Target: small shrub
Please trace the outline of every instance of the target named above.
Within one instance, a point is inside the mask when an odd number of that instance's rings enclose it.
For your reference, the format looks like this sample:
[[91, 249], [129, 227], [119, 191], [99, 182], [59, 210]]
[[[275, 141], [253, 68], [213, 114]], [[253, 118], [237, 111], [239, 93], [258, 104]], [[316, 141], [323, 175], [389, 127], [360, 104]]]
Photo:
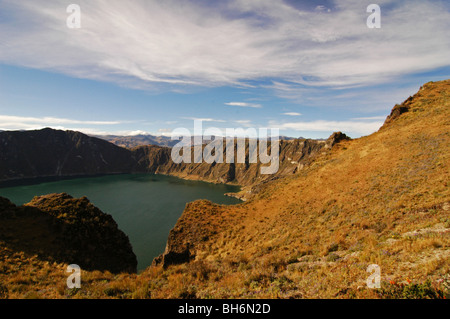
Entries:
[[327, 257], [327, 261], [329, 262], [333, 262], [337, 261], [340, 257], [336, 254], [334, 253], [330, 253]]
[[339, 249], [339, 245], [336, 243], [334, 243], [328, 247], [327, 250], [328, 253], [334, 252], [338, 250]]
[[8, 288], [1, 283], [0, 284], [0, 299], [8, 299], [9, 294], [8, 289]]
[[387, 226], [387, 224], [382, 222], [378, 222], [374, 223], [371, 227], [378, 233], [381, 233]]
[[[106, 295], [110, 297], [115, 297], [120, 295], [125, 291], [117, 287], [109, 287], [104, 290], [105, 295]], [[74, 290], [76, 289], [71, 289]]]
[[381, 294], [380, 292], [382, 298], [395, 299], [442, 299], [446, 298], [446, 294], [444, 290], [440, 288], [433, 286], [430, 280], [428, 280], [424, 283], [419, 283], [415, 284], [407, 283], [409, 284], [398, 283], [392, 282], [388, 283], [386, 287], [382, 287]]
[[41, 299], [41, 297], [37, 292], [33, 291], [30, 291], [26, 293], [23, 297], [25, 299]]
[[297, 263], [299, 258], [298, 255], [292, 255], [294, 256], [290, 256], [286, 261], [286, 264], [289, 265], [295, 263]]
[[77, 295], [81, 290], [80, 288], [75, 288], [71, 289], [66, 289], [66, 293], [68, 297], [73, 297]]
[[286, 263], [287, 265], [291, 264], [296, 263], [300, 260], [299, 259], [305, 256], [313, 254], [311, 250], [303, 250], [295, 254], [290, 256], [286, 259]]
[[202, 261], [196, 261], [198, 262], [193, 262], [188, 265], [188, 270], [192, 275], [195, 278], [201, 281], [205, 281], [209, 279], [209, 275], [212, 271], [211, 267], [206, 263]]
[[446, 228], [450, 228], [450, 219], [448, 220], [447, 221], [444, 226]]
[[148, 283], [137, 289], [134, 293], [133, 291], [132, 298], [135, 299], [151, 299], [151, 290], [149, 289], [149, 285]]
[[181, 299], [196, 299], [197, 297], [197, 290], [196, 286], [192, 285], [188, 285], [190, 286], [186, 286], [182, 287], [178, 293], [178, 297]]

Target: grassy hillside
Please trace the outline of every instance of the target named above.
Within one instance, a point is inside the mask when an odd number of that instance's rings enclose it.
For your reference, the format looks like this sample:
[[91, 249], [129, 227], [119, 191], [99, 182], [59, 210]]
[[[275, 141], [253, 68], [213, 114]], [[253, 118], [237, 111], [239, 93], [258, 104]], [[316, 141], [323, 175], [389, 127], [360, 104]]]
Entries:
[[[347, 298], [449, 298], [450, 267], [450, 80], [440, 82], [425, 84], [418, 93], [393, 109], [384, 126], [377, 132], [369, 136], [353, 140], [344, 140], [334, 146], [330, 151], [319, 154], [313, 162], [300, 168], [295, 174], [262, 184], [257, 194], [245, 203], [234, 206], [223, 206], [204, 201], [190, 202], [170, 234], [166, 253], [141, 275], [113, 275], [107, 272], [85, 272], [82, 290], [68, 291], [61, 284], [63, 265], [41, 267], [43, 262], [16, 252], [4, 253], [1, 266], [8, 269], [10, 278], [23, 278], [31, 269], [44, 277], [40, 280], [8, 279], [7, 286], [10, 297], [22, 297], [33, 291], [33, 296], [91, 298]], [[381, 289], [370, 289], [365, 282], [370, 275], [366, 268], [371, 264], [378, 264], [381, 270]]]
[[[449, 281], [450, 257], [450, 164], [450, 80], [426, 84], [418, 93], [394, 109], [386, 124], [376, 133], [356, 140], [344, 141], [294, 176], [268, 183], [258, 197], [238, 207], [223, 207], [204, 202], [190, 204], [175, 227], [177, 235], [173, 242], [180, 247], [190, 244], [190, 251], [195, 257], [190, 263], [171, 267], [155, 277], [160, 280], [167, 278], [164, 285], [154, 293], [161, 297], [178, 297], [180, 286], [190, 287], [196, 297], [303, 297], [307, 298], [328, 297], [386, 297], [420, 284], [417, 289], [426, 290], [428, 280], [439, 290], [444, 290]], [[382, 287], [387, 291], [367, 289], [366, 280], [369, 275], [366, 271], [369, 264], [377, 264], [381, 267]], [[410, 283], [406, 289], [397, 283]]]

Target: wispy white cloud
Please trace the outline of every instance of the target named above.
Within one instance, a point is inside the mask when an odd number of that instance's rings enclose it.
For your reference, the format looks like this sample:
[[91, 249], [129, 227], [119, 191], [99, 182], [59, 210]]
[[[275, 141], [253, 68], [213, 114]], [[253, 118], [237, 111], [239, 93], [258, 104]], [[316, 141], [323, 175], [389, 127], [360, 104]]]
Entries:
[[350, 120], [385, 120], [386, 118], [386, 116], [373, 116], [371, 117], [365, 117], [353, 118]]
[[277, 128], [281, 130], [290, 130], [302, 132], [326, 132], [330, 133], [338, 131], [341, 131], [347, 134], [359, 136], [368, 135], [375, 132], [383, 125], [383, 121], [373, 121], [369, 122], [363, 121], [356, 121], [352, 120], [346, 121], [337, 121], [317, 120], [308, 122], [307, 121], [299, 122], [294, 122], [280, 123], [272, 121], [270, 123], [270, 127]]
[[81, 132], [88, 135], [95, 136], [104, 136], [108, 135], [121, 136], [125, 136], [148, 135], [157, 135], [157, 134], [141, 130], [100, 130], [96, 128], [76, 127], [69, 127], [57, 126], [55, 127], [51, 127], [55, 129], [68, 130], [69, 130]]
[[251, 120], [236, 120], [235, 122], [239, 124], [247, 124], [251, 123]]
[[0, 62], [60, 72], [77, 77], [114, 82], [125, 86], [149, 89], [163, 84], [174, 90], [182, 90], [187, 86], [247, 85], [249, 80], [273, 78], [309, 86], [351, 87], [388, 81], [400, 76], [450, 65], [450, 38], [447, 33], [450, 28], [450, 13], [446, 2], [410, 0], [381, 0], [377, 2], [382, 7], [382, 29], [368, 29], [365, 23], [367, 17], [366, 4], [358, 0], [335, 0], [331, 12], [324, 6], [310, 12], [303, 11], [282, 1], [262, 0], [256, 1], [232, 0], [219, 4], [204, 6], [192, 1], [164, 1], [78, 0], [82, 13], [82, 28], [76, 30], [65, 27], [67, 1], [23, 1], [1, 0], [2, 14], [9, 17], [0, 21]]
[[253, 126], [253, 124], [251, 120], [236, 120], [235, 123], [239, 126], [247, 127], [248, 128]]
[[225, 103], [225, 105], [232, 106], [244, 107], [249, 108], [262, 108], [262, 105], [260, 104], [251, 103], [243, 102], [228, 102], [230, 103]]
[[319, 5], [315, 7], [315, 11], [320, 12], [329, 12], [327, 13], [331, 12], [331, 9], [330, 9], [323, 5]]
[[162, 129], [158, 129], [158, 133], [157, 135], [165, 136], [170, 137], [172, 136], [173, 129], [167, 128], [160, 128]]
[[145, 135], [152, 135], [152, 134], [146, 131], [140, 130], [135, 130], [131, 131], [122, 131], [122, 134], [119, 135], [128, 136]]
[[210, 118], [206, 118], [190, 117], [182, 117], [182, 119], [185, 119], [194, 121], [211, 122], [227, 122], [224, 120]]
[[63, 118], [49, 117], [30, 117], [18, 116], [0, 115], [0, 129], [5, 130], [33, 129], [37, 128], [50, 127], [61, 127], [64, 125], [94, 125], [98, 126], [107, 125], [117, 125], [122, 123], [118, 121], [83, 121]]
[[[140, 130], [128, 130], [118, 129], [113, 126], [109, 127], [109, 125], [115, 125], [120, 122], [79, 121], [64, 119], [52, 118], [48, 121], [44, 118], [19, 117], [15, 116], [0, 116], [0, 130], [8, 131], [27, 130], [39, 130], [45, 128], [50, 128], [58, 130], [67, 130], [81, 132], [88, 135], [95, 136], [115, 135], [120, 136], [151, 135], [156, 135], [158, 134]], [[104, 130], [97, 127], [88, 127], [83, 125], [102, 125], [106, 126]]]
[[286, 112], [281, 114], [284, 114], [282, 115], [293, 116], [300, 116], [303, 114], [296, 112]]
[[325, 90], [321, 88], [313, 87], [306, 87], [302, 85], [294, 83], [283, 83], [275, 81], [273, 83], [264, 85], [265, 88], [273, 92], [276, 96], [287, 99], [302, 105], [317, 106], [329, 108], [337, 108], [365, 113], [372, 113], [389, 112], [392, 107], [397, 103], [401, 103], [409, 96], [418, 91], [422, 82], [417, 83], [413, 85], [405, 85], [405, 82], [399, 87], [387, 85], [373, 86], [355, 89], [354, 88], [344, 89], [331, 89]]

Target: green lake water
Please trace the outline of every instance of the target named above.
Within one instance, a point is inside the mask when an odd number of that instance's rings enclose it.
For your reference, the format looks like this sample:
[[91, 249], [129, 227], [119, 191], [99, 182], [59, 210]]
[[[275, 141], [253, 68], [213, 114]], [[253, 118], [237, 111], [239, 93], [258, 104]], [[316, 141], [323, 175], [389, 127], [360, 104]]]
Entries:
[[189, 181], [169, 176], [146, 174], [127, 174], [96, 177], [88, 177], [47, 182], [40, 182], [36, 180], [34, 184], [0, 188], [0, 196], [8, 198], [18, 206], [28, 202], [35, 196], [53, 193], [60, 193], [64, 192], [76, 198], [85, 196], [96, 206], [104, 212], [112, 215], [119, 227], [129, 238], [138, 260], [138, 270], [142, 270], [149, 266], [154, 258], [164, 251], [169, 231], [173, 228], [177, 220], [181, 215], [186, 203], [199, 199], [207, 199], [215, 203], [224, 204], [234, 204], [241, 203], [238, 199], [226, 196], [223, 193], [239, 191], [239, 187], [227, 185], [219, 185], [203, 182]]

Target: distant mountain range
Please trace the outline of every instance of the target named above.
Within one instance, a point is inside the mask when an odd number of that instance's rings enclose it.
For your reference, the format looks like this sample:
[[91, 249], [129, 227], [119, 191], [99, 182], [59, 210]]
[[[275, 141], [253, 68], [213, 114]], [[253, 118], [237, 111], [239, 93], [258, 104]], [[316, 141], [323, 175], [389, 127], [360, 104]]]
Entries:
[[[121, 147], [130, 148], [134, 148], [139, 146], [150, 145], [162, 146], [171, 147], [175, 146], [180, 140], [172, 140], [171, 137], [165, 136], [158, 136], [147, 134], [141, 134], [139, 135], [130, 136], [108, 135], [91, 135], [94, 137], [102, 139]], [[280, 136], [280, 140], [291, 140], [296, 139], [292, 137]], [[195, 137], [191, 137], [191, 145], [195, 145]], [[304, 139], [302, 136], [298, 139]]]
[[174, 146], [178, 141], [173, 139], [172, 141], [170, 137], [164, 136], [144, 135], [139, 135], [129, 136], [107, 135], [92, 135], [95, 137], [105, 140], [118, 146], [128, 148], [133, 148], [138, 146], [149, 145], [165, 146], [170, 147]]

